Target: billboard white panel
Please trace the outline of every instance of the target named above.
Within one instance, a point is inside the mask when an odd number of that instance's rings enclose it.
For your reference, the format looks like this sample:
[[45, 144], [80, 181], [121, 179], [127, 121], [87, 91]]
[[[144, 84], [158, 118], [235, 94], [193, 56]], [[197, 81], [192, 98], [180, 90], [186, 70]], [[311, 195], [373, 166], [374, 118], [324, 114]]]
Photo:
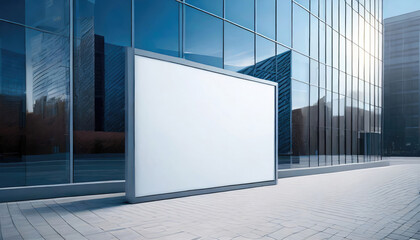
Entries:
[[139, 55], [134, 55], [134, 62], [134, 170], [134, 197], [141, 197], [246, 184], [271, 181], [276, 181], [276, 85], [249, 80], [183, 64]]

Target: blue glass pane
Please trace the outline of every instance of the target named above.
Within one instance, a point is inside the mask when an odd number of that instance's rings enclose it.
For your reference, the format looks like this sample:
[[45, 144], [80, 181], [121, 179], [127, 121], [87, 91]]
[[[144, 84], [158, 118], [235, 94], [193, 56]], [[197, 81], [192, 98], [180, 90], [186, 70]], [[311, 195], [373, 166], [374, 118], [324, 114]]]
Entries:
[[131, 46], [131, 0], [118, 1], [106, 0], [94, 2], [87, 0], [75, 0], [75, 9], [74, 70], [74, 133], [74, 182], [117, 180], [124, 179], [124, 112], [125, 52], [125, 46]]
[[[289, 154], [291, 146], [291, 131], [290, 127], [291, 121], [290, 117], [291, 105], [291, 50], [284, 47], [280, 45], [277, 45], [276, 66], [277, 64], [277, 76], [276, 81], [278, 84], [278, 106], [279, 104], [278, 113], [278, 148], [279, 154]], [[286, 160], [288, 159], [282, 158], [281, 159], [286, 161], [282, 163], [279, 159], [279, 164], [286, 164], [291, 162]]]
[[0, 18], [16, 22], [23, 24], [25, 24], [25, 0], [2, 0], [0, 3]]
[[292, 26], [291, 19], [292, 19], [291, 14], [292, 13], [291, 0], [277, 0], [277, 41], [288, 46], [291, 46], [291, 31], [292, 29], [291, 24]]
[[69, 125], [68, 121], [69, 113], [69, 39], [58, 35], [45, 33], [28, 29], [12, 24], [0, 22], [0, 111], [2, 116], [0, 120], [0, 187], [4, 187], [66, 183], [69, 183]]
[[257, 36], [256, 41], [256, 54], [255, 77], [269, 80], [276, 81], [276, 59], [275, 55], [276, 51], [275, 47], [275, 43], [264, 38]]
[[224, 46], [224, 68], [230, 70], [239, 72], [250, 75], [253, 75], [255, 61], [254, 56], [254, 34], [250, 32], [235, 26], [233, 24], [225, 23]]
[[174, 0], [163, 0], [159, 1], [141, 0], [135, 0], [134, 18], [135, 46], [137, 48], [168, 55], [175, 56], [179, 56], [179, 3]]
[[199, 8], [217, 15], [222, 17], [223, 15], [223, 0], [186, 0], [186, 3], [188, 3]]
[[29, 1], [27, 0], [25, 8], [26, 8], [26, 25], [38, 28], [49, 31], [69, 35], [69, 0], [57, 0], [53, 1], [49, 0], [43, 0]]
[[318, 30], [319, 22], [318, 18], [315, 17], [311, 15], [310, 22], [311, 20], [310, 31], [310, 38], [311, 36], [310, 43], [310, 56], [316, 59], [318, 59], [318, 36], [319, 32]]
[[2, 0], [0, 3], [0, 18], [45, 30], [62, 34], [69, 35], [69, 0], [58, 0], [54, 1], [48, 0], [39, 0], [35, 1], [21, 0]]
[[304, 54], [309, 55], [309, 13], [298, 5], [294, 5], [293, 10], [293, 48], [299, 51]]
[[257, 32], [274, 40], [275, 40], [275, 0], [257, 0], [257, 6], [256, 25], [257, 23], [256, 30]]
[[186, 7], [185, 19], [185, 46], [184, 55], [186, 59], [218, 67], [223, 68], [223, 21], [219, 19], [189, 7]]
[[292, 138], [293, 162], [293, 167], [309, 167], [309, 122], [309, 85], [298, 81], [292, 80]]
[[305, 56], [295, 52], [293, 52], [292, 63], [292, 78], [309, 83], [309, 58]]
[[309, 0], [296, 0], [294, 1], [298, 3], [307, 9], [309, 10]]
[[225, 0], [225, 9], [226, 19], [230, 20], [240, 25], [250, 29], [254, 31], [254, 0]]
[[319, 12], [318, 10], [319, 8], [319, 0], [311, 0], [310, 7], [310, 9], [311, 13], [315, 15], [316, 16], [318, 16]]

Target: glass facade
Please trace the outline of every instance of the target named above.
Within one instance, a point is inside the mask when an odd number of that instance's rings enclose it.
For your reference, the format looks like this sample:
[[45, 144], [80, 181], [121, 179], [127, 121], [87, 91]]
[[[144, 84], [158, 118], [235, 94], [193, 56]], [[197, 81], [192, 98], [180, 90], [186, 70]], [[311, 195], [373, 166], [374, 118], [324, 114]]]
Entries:
[[420, 65], [419, 61], [420, 55], [420, 42], [419, 38], [420, 32], [420, 12], [418, 11], [384, 19], [384, 107], [385, 111], [384, 122], [384, 155], [397, 156], [420, 156]]
[[312, 167], [379, 160], [381, 154], [382, 74], [382, 0], [211, 0], [161, 0], [157, 1], [139, 0], [60, 0], [54, 1], [4, 0], [0, 5], [0, 187], [9, 187], [78, 182], [124, 180], [124, 104], [125, 48], [132, 47], [177, 57], [279, 83], [278, 101], [279, 125], [279, 168]]

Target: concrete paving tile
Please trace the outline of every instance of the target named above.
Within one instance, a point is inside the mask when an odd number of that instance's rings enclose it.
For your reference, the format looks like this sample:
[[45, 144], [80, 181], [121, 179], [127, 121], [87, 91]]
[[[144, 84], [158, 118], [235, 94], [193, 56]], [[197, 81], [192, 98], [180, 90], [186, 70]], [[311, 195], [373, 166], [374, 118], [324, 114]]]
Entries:
[[199, 239], [299, 239], [385, 239], [418, 238], [420, 225], [420, 199], [418, 194], [420, 165], [397, 165], [388, 167], [283, 179], [275, 186], [212, 194], [132, 205], [124, 203], [124, 198], [120, 195], [104, 195], [30, 201], [15, 203], [0, 204], [0, 230], [2, 239], [20, 239], [23, 235], [27, 240], [29, 235], [39, 236], [46, 239], [62, 238], [70, 239]]

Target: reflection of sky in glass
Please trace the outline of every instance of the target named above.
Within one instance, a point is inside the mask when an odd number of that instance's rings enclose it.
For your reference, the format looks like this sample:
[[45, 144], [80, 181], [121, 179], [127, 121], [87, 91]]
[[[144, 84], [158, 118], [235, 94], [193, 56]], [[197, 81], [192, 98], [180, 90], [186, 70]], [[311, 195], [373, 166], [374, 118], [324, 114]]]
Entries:
[[275, 39], [275, 0], [257, 0], [257, 6], [256, 31], [272, 39]]
[[293, 80], [292, 81], [292, 110], [307, 107], [309, 103], [309, 85]]
[[53, 32], [68, 35], [69, 23], [69, 0], [56, 0], [54, 1], [48, 0], [0, 0], [0, 18], [34, 27]]
[[295, 52], [293, 52], [292, 61], [292, 78], [302, 81], [307, 82], [309, 82], [309, 58], [305, 56]]
[[116, 1], [110, 0], [103, 0], [98, 2], [85, 0], [77, 0], [76, 2], [75, 17], [76, 19], [75, 28], [76, 37], [82, 38], [82, 36], [77, 36], [82, 33], [85, 22], [82, 21], [85, 19], [92, 19], [94, 22], [94, 30], [96, 35], [104, 36], [105, 42], [116, 45], [125, 46], [131, 45], [131, 1], [129, 0]]
[[223, 0], [186, 0], [186, 3], [188, 3], [206, 11], [210, 12], [219, 16], [223, 16]]
[[185, 48], [184, 50], [185, 58], [193, 61], [218, 67], [223, 67], [222, 57], [223, 55], [222, 51], [223, 47], [223, 21], [202, 12], [186, 6], [185, 19]]
[[257, 46], [256, 53], [256, 61], [257, 63], [269, 58], [273, 57], [275, 54], [275, 43], [268, 40], [259, 36], [257, 36], [256, 41]]
[[291, 1], [277, 0], [277, 41], [284, 44], [288, 46], [291, 46]]
[[396, 16], [404, 14], [415, 11], [420, 10], [420, 1], [418, 0], [383, 0], [383, 15], [384, 19], [387, 18]]
[[225, 27], [225, 35], [224, 33], [225, 41], [225, 56], [224, 61], [225, 68], [230, 70], [237, 71], [249, 66], [254, 65], [254, 35], [250, 32], [240, 28], [226, 22]]
[[172, 0], [159, 0], [160, 4], [156, 4], [156, 1], [146, 0], [135, 0], [135, 14], [134, 18], [135, 24], [134, 23], [135, 33], [135, 47], [146, 50], [174, 56], [179, 56], [179, 2]]
[[239, 24], [239, 25], [243, 26], [252, 30], [254, 30], [254, 0], [226, 0], [225, 3], [225, 11], [226, 17], [227, 19]]
[[309, 13], [298, 5], [293, 6], [293, 48], [307, 55], [309, 55]]

